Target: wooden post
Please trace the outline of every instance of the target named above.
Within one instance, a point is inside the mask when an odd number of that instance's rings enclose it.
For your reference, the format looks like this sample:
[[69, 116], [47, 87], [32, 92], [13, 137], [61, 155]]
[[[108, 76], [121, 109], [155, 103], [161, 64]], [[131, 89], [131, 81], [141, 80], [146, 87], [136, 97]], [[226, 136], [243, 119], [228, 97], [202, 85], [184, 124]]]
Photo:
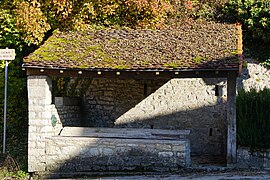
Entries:
[[236, 148], [237, 150], [236, 143], [236, 98], [236, 79], [237, 75], [236, 72], [229, 72], [227, 78], [227, 120], [228, 124], [227, 141], [227, 165], [233, 164], [236, 163], [237, 159], [237, 153]]

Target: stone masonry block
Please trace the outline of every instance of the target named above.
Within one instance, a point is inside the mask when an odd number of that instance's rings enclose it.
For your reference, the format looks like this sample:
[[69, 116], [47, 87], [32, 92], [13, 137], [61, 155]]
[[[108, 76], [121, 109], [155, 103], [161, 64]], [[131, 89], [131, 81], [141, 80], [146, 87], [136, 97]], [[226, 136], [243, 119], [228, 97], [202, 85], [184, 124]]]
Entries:
[[28, 90], [28, 95], [29, 93], [28, 97], [33, 98], [46, 97], [46, 98], [51, 96], [51, 93], [49, 87], [45, 88], [47, 87], [29, 87]]
[[37, 141], [36, 143], [36, 147], [40, 148], [45, 149], [45, 141]]
[[49, 84], [51, 88], [52, 85], [52, 82], [50, 78], [47, 76], [28, 76], [27, 80], [29, 85], [42, 86], [46, 84]]
[[113, 149], [109, 148], [103, 148], [102, 151], [104, 156], [108, 156], [113, 155], [114, 151]]
[[[28, 90], [28, 95], [29, 101], [31, 101], [39, 98], [40, 101], [40, 99], [44, 100], [40, 102], [47, 104], [51, 104], [52, 98], [51, 99], [52, 95], [51, 91], [52, 89], [52, 82], [50, 78], [46, 76], [28, 76], [27, 82]], [[31, 104], [30, 102], [29, 104]]]
[[172, 151], [184, 152], [185, 150], [186, 149], [184, 144], [182, 145], [173, 145], [172, 147]]
[[[182, 146], [182, 141], [162, 140], [136, 139], [130, 139], [120, 138], [118, 139], [106, 138], [78, 137], [55, 136], [46, 139], [46, 162], [47, 170], [54, 170], [49, 168], [51, 167], [61, 166], [61, 172], [69, 172], [71, 167], [75, 166], [80, 167], [74, 171], [90, 171], [99, 167], [105, 171], [108, 165], [113, 166], [117, 169], [133, 169], [136, 167], [142, 166], [141, 168], [153, 169], [159, 167], [163, 169], [171, 167], [177, 168], [185, 166], [188, 163], [186, 159], [191, 154], [187, 154], [183, 157], [177, 157], [175, 152], [169, 151], [163, 151], [156, 148], [156, 144], [165, 145], [173, 144], [175, 145], [179, 142]], [[186, 142], [188, 141], [183, 141], [183, 145]], [[187, 152], [183, 152], [184, 155]]]
[[159, 152], [158, 155], [160, 157], [172, 157], [173, 156], [173, 152]]
[[30, 141], [29, 139], [28, 144], [28, 149], [32, 149], [36, 148], [36, 144], [35, 141]]
[[75, 106], [80, 104], [80, 99], [78, 98], [72, 97], [74, 98], [68, 97], [55, 97], [55, 106]]
[[68, 146], [60, 148], [63, 150], [61, 150], [62, 154], [67, 155], [67, 154], [73, 156], [75, 156], [80, 153], [79, 149], [74, 145], [75, 146]]
[[29, 125], [32, 126], [37, 126], [35, 127], [40, 126], [47, 126], [51, 125], [50, 119], [34, 118], [36, 119], [32, 119], [30, 120], [29, 118]]
[[164, 144], [166, 145], [162, 144], [157, 144], [156, 147], [158, 150], [169, 151], [171, 151], [171, 145]]
[[35, 161], [34, 162], [30, 161], [28, 161], [28, 172], [44, 172], [45, 170], [45, 163], [39, 163]]
[[55, 155], [61, 154], [61, 148], [56, 146], [50, 146], [47, 144], [46, 143], [47, 148], [46, 146], [46, 154], [52, 156], [50, 155], [54, 155], [57, 154]]

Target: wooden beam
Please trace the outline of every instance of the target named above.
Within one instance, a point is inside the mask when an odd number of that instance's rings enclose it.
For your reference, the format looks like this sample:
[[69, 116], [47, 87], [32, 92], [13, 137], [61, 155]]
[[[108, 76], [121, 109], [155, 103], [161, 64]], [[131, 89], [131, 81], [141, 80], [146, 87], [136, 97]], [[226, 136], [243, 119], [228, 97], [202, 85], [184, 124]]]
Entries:
[[234, 72], [230, 72], [232, 73], [228, 73], [227, 80], [227, 120], [228, 124], [227, 139], [227, 165], [231, 165], [236, 163], [237, 159], [237, 158], [236, 135], [236, 82], [237, 74]]
[[113, 70], [107, 71], [93, 70], [85, 70], [51, 69], [43, 69], [31, 68], [27, 68], [27, 75], [44, 75], [62, 77], [73, 77], [96, 78], [104, 78], [137, 79], [161, 79], [184, 78], [226, 78], [228, 73], [232, 71], [233, 72], [237, 72], [239, 68], [235, 69], [225, 70], [206, 70], [198, 71], [200, 70], [194, 71], [184, 71], [186, 70], [180, 71], [171, 71], [167, 70], [161, 71], [163, 70], [157, 71], [139, 71]]

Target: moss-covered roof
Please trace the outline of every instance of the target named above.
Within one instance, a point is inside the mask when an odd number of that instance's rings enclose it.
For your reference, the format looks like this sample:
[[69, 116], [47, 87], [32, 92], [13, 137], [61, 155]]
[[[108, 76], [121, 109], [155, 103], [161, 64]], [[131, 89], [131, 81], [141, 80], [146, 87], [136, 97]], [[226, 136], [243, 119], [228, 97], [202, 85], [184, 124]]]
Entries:
[[237, 49], [237, 33], [235, 24], [225, 24], [221, 23], [196, 21], [187, 25], [176, 26], [161, 30], [148, 30], [118, 29], [92, 30], [80, 32], [56, 32], [38, 49], [24, 59], [24, 67], [41, 68], [94, 69], [125, 69], [129, 70], [152, 69], [175, 69], [179, 70], [186, 69], [219, 69], [238, 68]]

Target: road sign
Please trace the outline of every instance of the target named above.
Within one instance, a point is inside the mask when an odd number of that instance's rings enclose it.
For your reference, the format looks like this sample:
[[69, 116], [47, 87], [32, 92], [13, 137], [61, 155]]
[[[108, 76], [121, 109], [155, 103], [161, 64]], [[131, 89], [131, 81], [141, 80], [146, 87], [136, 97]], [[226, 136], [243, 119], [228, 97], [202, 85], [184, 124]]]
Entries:
[[7, 95], [8, 75], [8, 60], [14, 60], [15, 58], [15, 49], [11, 49], [5, 48], [7, 49], [0, 49], [0, 60], [5, 60], [5, 81], [4, 98], [4, 121], [3, 138], [3, 154], [7, 153], [6, 152], [6, 130], [7, 112]]
[[15, 58], [15, 49], [0, 49], [0, 60], [14, 60]]

